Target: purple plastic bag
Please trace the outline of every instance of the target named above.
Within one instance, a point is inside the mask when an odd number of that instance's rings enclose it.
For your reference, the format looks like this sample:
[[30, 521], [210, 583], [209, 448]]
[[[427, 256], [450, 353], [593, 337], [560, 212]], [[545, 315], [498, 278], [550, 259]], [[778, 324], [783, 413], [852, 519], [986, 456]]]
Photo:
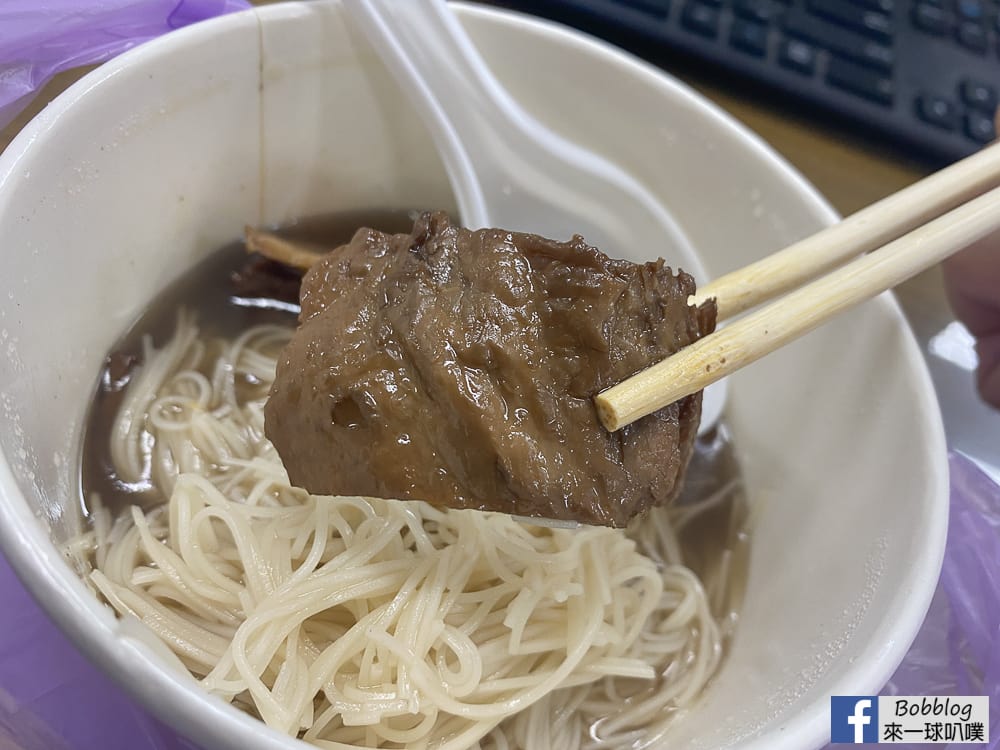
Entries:
[[250, 7], [248, 0], [1, 0], [0, 5], [0, 127], [6, 126], [42, 86], [57, 73], [71, 68], [105, 61], [143, 42], [192, 23]]
[[[194, 746], [150, 716], [84, 658], [39, 609], [0, 556], [0, 672], [0, 750], [79, 750], [85, 748], [129, 748], [133, 750], [195, 750]], [[942, 577], [927, 618], [912, 647], [883, 693], [911, 695], [989, 695], [991, 699], [990, 750], [1000, 747], [1000, 584], [1000, 488], [962, 455], [951, 454], [951, 521]], [[973, 745], [954, 745], [948, 750], [965, 750]], [[931, 745], [906, 746], [928, 750]]]

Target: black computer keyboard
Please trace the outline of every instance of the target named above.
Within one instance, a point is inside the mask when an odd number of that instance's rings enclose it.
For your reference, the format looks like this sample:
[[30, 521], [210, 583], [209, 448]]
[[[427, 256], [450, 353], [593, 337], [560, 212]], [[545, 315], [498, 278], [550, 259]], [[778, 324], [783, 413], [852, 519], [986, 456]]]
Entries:
[[994, 138], [993, 115], [1000, 87], [1000, 0], [517, 0], [503, 4], [556, 19], [631, 47], [640, 54], [662, 48], [707, 61], [778, 90], [791, 99], [836, 114], [850, 123], [876, 132], [927, 161], [947, 162], [966, 156]]

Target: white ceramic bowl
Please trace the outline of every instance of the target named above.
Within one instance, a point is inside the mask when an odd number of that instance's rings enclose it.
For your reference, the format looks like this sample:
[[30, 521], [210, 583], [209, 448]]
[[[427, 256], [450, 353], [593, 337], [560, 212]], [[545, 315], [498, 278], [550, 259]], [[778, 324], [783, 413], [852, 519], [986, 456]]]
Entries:
[[[0, 536], [5, 554], [42, 605], [80, 647], [161, 718], [208, 748], [292, 748], [300, 745], [202, 692], [192, 680], [168, 669], [143, 631], [122, 626], [84, 587], [55, 547], [81, 526], [75, 474], [81, 422], [101, 360], [116, 337], [163, 285], [199, 257], [239, 235], [244, 223], [271, 223], [334, 210], [390, 206], [453, 206], [446, 178], [428, 138], [370, 48], [342, 22], [337, 5], [317, 2], [268, 7], [181, 30], [105, 64], [73, 87], [34, 120], [0, 158]], [[934, 393], [911, 335], [892, 297], [882, 296], [731, 378], [729, 414], [755, 506], [752, 552], [742, 623], [720, 674], [697, 708], [675, 725], [671, 747], [812, 750], [828, 738], [829, 695], [876, 693], [900, 660], [922, 620], [939, 573], [948, 513], [944, 438]], [[814, 190], [758, 139], [675, 80], [603, 44], [548, 23], [490, 9], [463, 7], [460, 16], [501, 81], [542, 121], [629, 168], [664, 200], [714, 275], [738, 266], [832, 222], [836, 216]]]

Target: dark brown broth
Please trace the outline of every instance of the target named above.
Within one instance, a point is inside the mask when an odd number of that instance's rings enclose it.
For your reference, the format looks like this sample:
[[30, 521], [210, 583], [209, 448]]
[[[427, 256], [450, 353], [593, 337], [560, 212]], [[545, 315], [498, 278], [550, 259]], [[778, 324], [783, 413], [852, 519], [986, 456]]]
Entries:
[[[241, 239], [209, 255], [165, 288], [113, 348], [101, 372], [87, 420], [83, 443], [80, 478], [82, 508], [87, 512], [89, 499], [97, 492], [103, 505], [116, 515], [135, 503], [148, 510], [165, 501], [146, 481], [132, 485], [117, 478], [110, 456], [110, 437], [113, 424], [135, 364], [141, 361], [143, 336], [150, 335], [155, 346], [162, 347], [174, 332], [179, 309], [193, 310], [201, 330], [206, 336], [232, 338], [256, 324], [296, 325], [297, 305], [266, 293], [242, 294], [232, 276], [247, 267], [248, 258]], [[747, 508], [740, 470], [729, 432], [724, 422], [709, 434], [698, 438], [679, 504], [692, 505], [723, 491], [723, 500], [696, 515], [680, 541], [685, 561], [712, 592], [716, 578], [725, 574], [726, 582], [716, 600], [715, 615], [729, 619], [739, 608], [744, 590], [749, 543], [746, 532]], [[348, 242], [358, 227], [367, 226], [393, 232], [409, 232], [414, 216], [406, 211], [364, 211], [338, 214], [301, 221], [281, 229], [282, 236], [314, 245], [320, 251]]]

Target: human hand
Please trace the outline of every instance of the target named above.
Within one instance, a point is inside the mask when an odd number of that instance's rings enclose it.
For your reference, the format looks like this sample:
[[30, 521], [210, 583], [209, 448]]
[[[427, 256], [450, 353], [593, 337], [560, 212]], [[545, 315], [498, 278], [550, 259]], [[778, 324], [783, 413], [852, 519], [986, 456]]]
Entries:
[[995, 234], [950, 257], [943, 265], [945, 286], [951, 306], [956, 315], [968, 328], [977, 341], [976, 348], [979, 360], [977, 375], [978, 388], [984, 400], [1000, 408], [1000, 235]]
[[[949, 258], [943, 265], [945, 286], [951, 306], [957, 317], [965, 324], [976, 339], [979, 362], [977, 373], [978, 388], [984, 400], [1000, 408], [1000, 233], [996, 233]], [[994, 120], [1000, 133], [1000, 110]]]

